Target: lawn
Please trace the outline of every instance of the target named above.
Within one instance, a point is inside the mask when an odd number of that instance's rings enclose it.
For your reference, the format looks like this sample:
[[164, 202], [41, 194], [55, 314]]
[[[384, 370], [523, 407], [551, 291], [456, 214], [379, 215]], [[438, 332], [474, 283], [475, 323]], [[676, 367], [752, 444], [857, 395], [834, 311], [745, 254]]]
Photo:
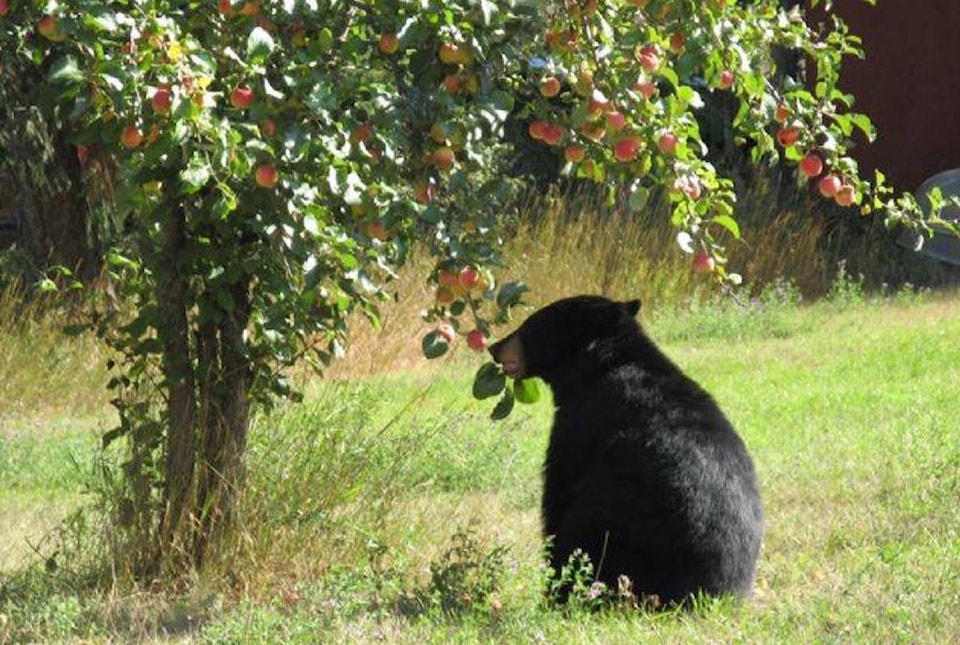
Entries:
[[[124, 582], [90, 590], [87, 573], [103, 528], [92, 509], [61, 524], [78, 507], [94, 509], [110, 499], [96, 452], [99, 434], [110, 427], [108, 414], [0, 413], [0, 642], [411, 643], [616, 643], [620, 642], [875, 643], [947, 643], [960, 639], [960, 396], [960, 296], [905, 293], [877, 299], [843, 288], [819, 303], [805, 306], [773, 290], [744, 310], [729, 301], [675, 312], [643, 312], [649, 330], [671, 356], [715, 395], [743, 436], [756, 461], [766, 509], [766, 529], [754, 598], [738, 606], [726, 601], [702, 602], [693, 612], [654, 614], [618, 609], [561, 611], [543, 606], [538, 520], [539, 472], [551, 416], [549, 400], [518, 408], [505, 423], [486, 419], [492, 404], [471, 400], [468, 385], [480, 360], [464, 349], [441, 365], [412, 364], [402, 373], [308, 382], [306, 402], [258, 418], [251, 439], [248, 486], [241, 510], [242, 532], [231, 560], [181, 594], [159, 593]], [[106, 462], [123, 458], [116, 448]]]

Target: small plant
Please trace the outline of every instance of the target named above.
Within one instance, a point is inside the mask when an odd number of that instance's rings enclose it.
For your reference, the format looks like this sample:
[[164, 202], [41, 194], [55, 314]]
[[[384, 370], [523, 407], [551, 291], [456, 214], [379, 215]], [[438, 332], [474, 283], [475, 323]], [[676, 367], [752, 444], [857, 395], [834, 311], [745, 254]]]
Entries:
[[[588, 555], [577, 549], [569, 557], [566, 564], [558, 571], [548, 566], [545, 570], [545, 590], [549, 599], [563, 603], [572, 608], [587, 609], [595, 609], [599, 608], [607, 591], [606, 585], [596, 579], [594, 566]], [[545, 551], [549, 551], [552, 546], [549, 540], [545, 547]]]
[[509, 549], [506, 545], [495, 543], [491, 545], [478, 537], [475, 525], [456, 530], [451, 539], [452, 545], [438, 560], [430, 565], [430, 580], [425, 589], [414, 593], [418, 605], [425, 608], [438, 608], [447, 613], [464, 613], [487, 605], [499, 592], [505, 571], [506, 559]]
[[838, 264], [837, 274], [827, 294], [826, 299], [830, 302], [840, 305], [849, 305], [862, 303], [865, 297], [864, 282], [864, 277], [862, 274], [856, 277], [850, 275], [847, 271], [845, 261], [841, 260]]

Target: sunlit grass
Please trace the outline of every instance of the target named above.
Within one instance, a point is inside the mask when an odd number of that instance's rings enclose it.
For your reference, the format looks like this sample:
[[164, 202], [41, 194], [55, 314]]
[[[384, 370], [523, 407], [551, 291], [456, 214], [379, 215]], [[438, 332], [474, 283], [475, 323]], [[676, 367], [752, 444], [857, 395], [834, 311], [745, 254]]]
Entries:
[[[115, 641], [157, 637], [167, 630], [191, 642], [428, 642], [606, 643], [613, 642], [947, 642], [960, 628], [960, 579], [954, 566], [960, 556], [960, 460], [957, 456], [960, 366], [950, 359], [960, 330], [957, 295], [908, 295], [882, 299], [862, 296], [801, 307], [786, 299], [755, 303], [756, 322], [748, 310], [726, 311], [728, 321], [707, 306], [685, 315], [653, 316], [646, 325], [673, 358], [717, 396], [755, 455], [768, 519], [755, 597], [741, 607], [711, 602], [689, 615], [563, 613], [546, 609], [541, 602], [539, 515], [540, 468], [551, 414], [548, 400], [518, 409], [505, 424], [488, 421], [489, 405], [469, 400], [468, 383], [478, 358], [463, 353], [437, 371], [313, 384], [305, 404], [258, 420], [251, 439], [249, 485], [243, 508], [244, 540], [232, 564], [234, 591], [211, 578], [182, 598], [103, 591], [74, 598], [59, 592], [0, 596], [0, 611], [17, 620], [37, 620], [33, 638], [88, 634]], [[476, 534], [473, 556], [480, 558], [503, 545], [507, 550], [496, 597], [453, 615], [424, 605], [423, 594], [458, 531], [468, 528]], [[40, 469], [7, 465], [8, 473], [66, 499], [76, 480], [63, 480], [54, 465], [91, 449], [70, 432], [56, 434], [35, 453]], [[7, 477], [0, 494], [24, 513], [45, 511], [52, 500], [24, 497]], [[31, 584], [56, 586], [57, 575], [37, 571]], [[683, 330], [715, 315], [699, 339]], [[50, 616], [72, 617], [64, 627]], [[41, 442], [34, 428], [24, 439]]]
[[62, 414], [87, 415], [102, 412], [108, 399], [106, 369], [107, 352], [91, 333], [69, 338], [62, 332], [68, 321], [66, 313], [40, 300], [31, 300], [27, 289], [15, 283], [0, 289], [0, 403], [0, 437], [5, 431], [2, 420], [45, 417], [52, 419]]

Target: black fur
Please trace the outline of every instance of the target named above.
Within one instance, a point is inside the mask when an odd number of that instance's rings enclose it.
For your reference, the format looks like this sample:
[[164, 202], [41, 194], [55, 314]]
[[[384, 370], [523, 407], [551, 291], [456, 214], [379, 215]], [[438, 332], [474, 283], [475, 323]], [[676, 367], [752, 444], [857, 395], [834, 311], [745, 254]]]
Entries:
[[649, 339], [635, 320], [640, 301], [618, 303], [595, 295], [562, 299], [534, 313], [517, 331], [491, 347], [492, 357], [518, 376], [539, 376], [553, 388], [556, 411], [544, 468], [543, 534], [553, 538], [551, 565], [558, 572], [577, 547], [589, 555], [599, 579], [615, 589], [621, 573], [632, 579], [634, 593], [658, 596], [665, 604], [683, 603], [696, 594], [747, 596], [752, 588], [762, 532], [762, 506], [752, 461], [738, 435], [710, 395], [680, 370]]

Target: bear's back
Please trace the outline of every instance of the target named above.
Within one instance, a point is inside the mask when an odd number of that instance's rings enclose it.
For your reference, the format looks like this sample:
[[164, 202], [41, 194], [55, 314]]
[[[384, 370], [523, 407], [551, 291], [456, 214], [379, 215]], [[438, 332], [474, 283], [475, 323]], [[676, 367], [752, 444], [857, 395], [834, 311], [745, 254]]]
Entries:
[[742, 441], [713, 398], [641, 337], [640, 346], [627, 351], [621, 346], [619, 358], [600, 367], [584, 356], [584, 364], [570, 366], [582, 377], [575, 395], [562, 396], [557, 405], [545, 469], [545, 529], [563, 532], [580, 530], [570, 518], [590, 517], [601, 526], [613, 527], [622, 548], [608, 548], [606, 567], [621, 568], [636, 581], [637, 590], [659, 594], [663, 599], [680, 600], [695, 592], [748, 594], [752, 582], [762, 529], [762, 508], [753, 464]]

